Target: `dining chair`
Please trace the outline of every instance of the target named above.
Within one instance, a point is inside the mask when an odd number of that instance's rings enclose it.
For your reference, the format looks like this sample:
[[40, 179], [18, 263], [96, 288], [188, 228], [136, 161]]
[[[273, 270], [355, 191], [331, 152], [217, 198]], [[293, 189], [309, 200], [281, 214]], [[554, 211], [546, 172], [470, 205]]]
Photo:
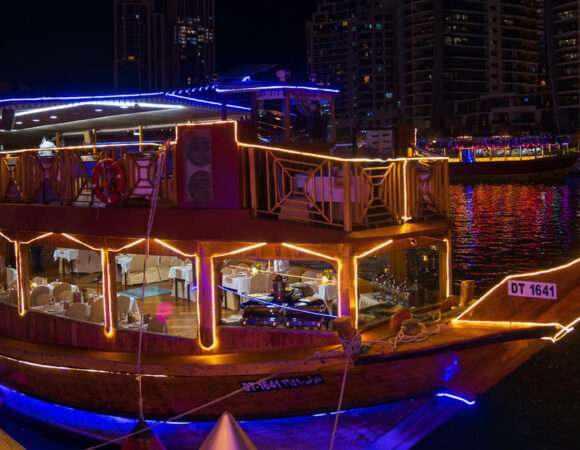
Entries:
[[129, 312], [133, 303], [133, 301], [130, 297], [123, 295], [118, 295], [117, 298], [117, 314], [120, 319], [123, 314], [128, 315]]
[[43, 277], [35, 276], [37, 277], [33, 277], [31, 281], [32, 284], [38, 286], [44, 286], [48, 284], [48, 282], [47, 278]]
[[6, 285], [7, 289], [11, 289], [16, 287], [18, 275], [16, 269], [10, 267], [6, 269]]
[[48, 305], [50, 301], [51, 296], [50, 289], [46, 286], [36, 286], [32, 291], [30, 297], [30, 303], [32, 307], [39, 306]]
[[90, 309], [89, 321], [96, 323], [104, 323], [104, 302], [102, 298], [99, 298], [92, 303]]
[[73, 295], [72, 288], [71, 284], [65, 282], [56, 284], [53, 290], [52, 294], [56, 302], [62, 302], [71, 303], [73, 300]]
[[12, 289], [8, 291], [8, 303], [12, 305], [17, 306], [18, 304], [18, 294], [16, 290], [14, 289]]

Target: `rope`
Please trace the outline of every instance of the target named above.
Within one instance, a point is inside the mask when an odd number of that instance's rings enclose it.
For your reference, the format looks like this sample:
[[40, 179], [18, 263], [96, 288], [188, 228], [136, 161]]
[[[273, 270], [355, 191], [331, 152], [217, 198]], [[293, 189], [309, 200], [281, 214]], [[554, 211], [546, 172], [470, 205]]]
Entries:
[[[132, 432], [114, 439], [86, 449], [87, 450], [95, 450], [124, 440], [141, 434], [150, 430], [154, 430], [158, 427], [168, 423], [177, 421], [213, 405], [245, 392], [244, 388], [240, 388], [211, 401], [168, 419], [161, 421], [149, 426], [148, 428]], [[255, 382], [257, 384], [262, 383], [278, 376], [285, 372], [289, 371], [290, 367], [297, 365], [303, 365], [308, 362], [320, 358], [316, 352], [311, 357], [293, 362], [287, 363], [287, 367], [283, 370], [280, 370]], [[343, 380], [343, 386], [341, 390], [341, 399], [343, 394], [346, 380]], [[347, 357], [347, 368], [350, 361], [350, 357]], [[340, 408], [342, 405], [342, 399], [339, 404]]]
[[332, 432], [329, 450], [334, 450], [336, 436], [338, 429], [340, 417], [342, 412], [342, 408], [348, 373], [348, 371], [352, 358], [353, 352], [360, 351], [360, 334], [355, 334], [350, 340], [346, 341], [341, 340], [345, 350], [345, 364], [337, 409]]
[[137, 374], [136, 378], [138, 387], [138, 395], [139, 415], [140, 421], [145, 421], [144, 412], [142, 381], [142, 356], [144, 328], [144, 307], [145, 291], [147, 282], [146, 277], [148, 260], [150, 255], [150, 243], [153, 226], [157, 210], [160, 189], [162, 176], [165, 167], [166, 153], [165, 151], [158, 152], [157, 169], [151, 200], [151, 204], [148, 219], [146, 233], [146, 248], [143, 266], [143, 274], [141, 296], [137, 303], [140, 315], [140, 321], [138, 347], [136, 369]]
[[395, 337], [390, 339], [389, 342], [391, 343], [393, 350], [396, 350], [399, 344], [420, 342], [424, 341], [428, 339], [433, 335], [440, 333], [440, 326], [438, 323], [432, 331], [428, 331], [424, 323], [420, 322], [417, 322], [420, 328], [420, 332], [415, 335], [410, 335], [406, 334], [404, 326], [401, 328]]

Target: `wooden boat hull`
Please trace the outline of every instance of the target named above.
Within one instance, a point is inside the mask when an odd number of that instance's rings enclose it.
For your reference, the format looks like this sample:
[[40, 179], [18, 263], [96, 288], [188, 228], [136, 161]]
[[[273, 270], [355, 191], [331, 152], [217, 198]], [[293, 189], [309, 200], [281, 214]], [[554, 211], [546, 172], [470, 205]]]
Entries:
[[542, 158], [525, 160], [505, 161], [500, 160], [487, 162], [480, 162], [469, 164], [454, 162], [450, 162], [449, 167], [451, 181], [461, 182], [466, 181], [528, 181], [565, 178], [571, 171], [578, 158], [578, 154], [573, 154], [550, 158]]
[[[227, 368], [217, 375], [209, 367], [205, 376], [203, 371], [187, 376], [168, 366], [164, 371], [168, 376], [144, 376], [143, 383], [145, 413], [148, 418], [165, 419], [176, 416], [240, 389], [246, 389], [236, 395], [188, 415], [187, 420], [213, 420], [226, 410], [241, 418], [268, 418], [282, 416], [297, 416], [336, 410], [344, 368], [344, 358], [322, 358], [305, 361], [283, 362], [278, 365], [279, 374], [258, 386], [252, 384], [270, 375], [273, 368], [253, 364], [232, 369], [233, 375], [227, 375]], [[429, 395], [442, 390], [452, 391], [469, 398], [479, 395], [517, 367], [546, 344], [537, 337], [549, 334], [549, 330], [543, 329], [516, 333], [501, 333], [485, 338], [417, 352], [402, 352], [385, 356], [362, 357], [349, 369], [344, 403], [346, 409]], [[19, 360], [20, 356], [4, 356], [0, 360], [0, 383], [30, 396], [79, 409], [118, 416], [136, 417], [138, 412], [136, 377], [129, 373], [118, 372], [112, 363], [110, 371], [81, 371], [37, 365], [34, 361]], [[155, 367], [145, 367], [145, 373], [155, 372]], [[78, 367], [72, 359], [65, 367]]]

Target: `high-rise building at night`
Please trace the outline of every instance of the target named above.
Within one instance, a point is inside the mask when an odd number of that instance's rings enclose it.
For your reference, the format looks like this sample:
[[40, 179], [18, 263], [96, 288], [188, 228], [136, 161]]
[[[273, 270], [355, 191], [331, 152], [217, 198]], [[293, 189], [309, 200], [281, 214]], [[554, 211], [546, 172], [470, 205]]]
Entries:
[[310, 74], [320, 83], [334, 85], [340, 87], [342, 92], [337, 104], [337, 115], [340, 125], [344, 128], [369, 128], [382, 127], [396, 121], [398, 116], [396, 85], [396, 38], [394, 33], [395, 23], [396, 0], [322, 0], [308, 26], [308, 62]]
[[399, 121], [436, 134], [452, 133], [462, 128], [475, 132], [491, 132], [514, 123], [523, 130], [536, 127], [539, 122], [550, 126], [553, 102], [549, 96], [551, 77], [556, 91], [556, 101], [563, 122], [578, 119], [578, 44], [579, 40], [578, 13], [580, 0], [430, 0], [380, 1], [322, 0], [309, 26], [309, 68], [320, 83], [335, 84], [342, 89], [344, 96], [341, 113], [353, 123], [362, 118], [371, 119], [378, 125]]
[[115, 85], [119, 89], [157, 89], [184, 86], [203, 83], [212, 80], [215, 70], [215, 0], [114, 0], [114, 43], [115, 47], [114, 66]]
[[550, 100], [545, 94], [548, 90], [545, 57], [545, 35], [542, 0], [487, 0], [486, 6], [487, 22], [485, 43], [488, 53], [487, 64], [487, 74], [488, 92], [479, 97], [455, 102], [455, 116], [453, 125], [446, 127], [453, 134], [466, 134], [485, 135], [536, 132], [549, 129], [552, 125]]
[[568, 133], [580, 130], [580, 0], [545, 0], [546, 35], [548, 55], [547, 61], [551, 95], [553, 99], [555, 114], [555, 124], [560, 132]]

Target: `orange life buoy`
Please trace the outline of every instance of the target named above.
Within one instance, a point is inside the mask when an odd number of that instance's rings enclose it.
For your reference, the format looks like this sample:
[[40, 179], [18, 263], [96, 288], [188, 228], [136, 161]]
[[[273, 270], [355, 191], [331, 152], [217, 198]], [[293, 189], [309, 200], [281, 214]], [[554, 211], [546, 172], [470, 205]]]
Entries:
[[104, 159], [97, 163], [93, 171], [92, 179], [94, 195], [102, 202], [108, 205], [115, 205], [120, 202], [125, 192], [125, 175], [122, 167], [120, 163], [111, 159]]

